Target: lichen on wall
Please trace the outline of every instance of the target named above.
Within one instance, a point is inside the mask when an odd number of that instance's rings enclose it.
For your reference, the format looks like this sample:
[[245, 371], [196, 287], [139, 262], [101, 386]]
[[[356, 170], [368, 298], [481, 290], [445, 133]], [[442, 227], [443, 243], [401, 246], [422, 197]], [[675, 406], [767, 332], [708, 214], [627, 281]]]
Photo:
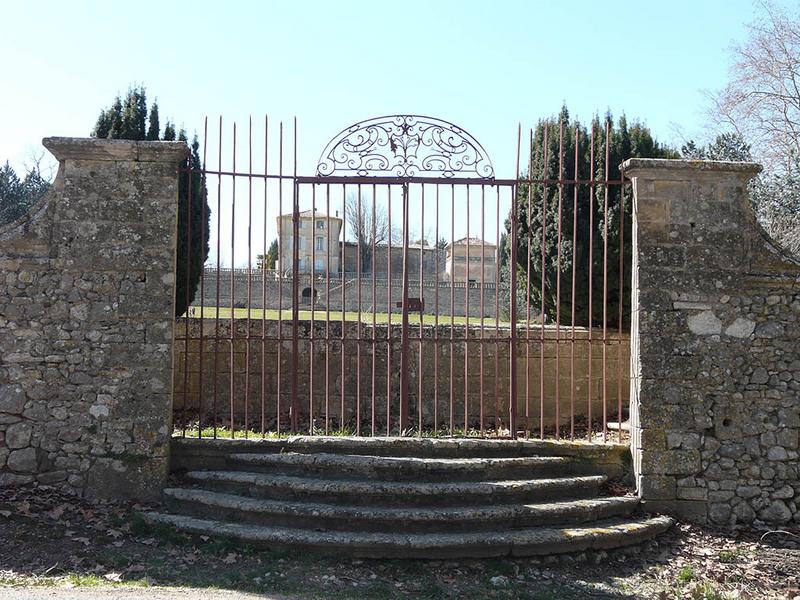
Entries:
[[177, 202], [177, 167], [188, 151], [184, 143], [114, 141], [72, 138], [46, 138], [43, 143], [59, 160], [59, 172], [50, 192], [21, 219], [0, 228], [0, 486], [36, 481], [89, 497], [151, 498], [158, 494], [166, 475], [171, 405], [171, 351], [173, 335], [174, 272]]
[[800, 522], [800, 481], [798, 474], [798, 435], [800, 431], [800, 265], [767, 239], [755, 219], [747, 197], [747, 181], [759, 170], [758, 164], [634, 159], [624, 164], [626, 175], [633, 178], [635, 189], [632, 345], [632, 448], [639, 492], [647, 506], [693, 520], [728, 526], [770, 526]]

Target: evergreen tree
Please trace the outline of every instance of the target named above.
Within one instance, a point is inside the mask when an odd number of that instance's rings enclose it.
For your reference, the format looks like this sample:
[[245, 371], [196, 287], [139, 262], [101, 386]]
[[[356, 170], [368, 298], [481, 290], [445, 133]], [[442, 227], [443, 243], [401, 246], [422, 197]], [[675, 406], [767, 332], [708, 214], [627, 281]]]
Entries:
[[[183, 315], [194, 298], [202, 271], [209, 252], [210, 209], [208, 205], [205, 186], [200, 173], [202, 165], [199, 155], [199, 143], [196, 136], [192, 140], [190, 156], [180, 172], [178, 207], [178, 237], [176, 257], [176, 316]], [[158, 140], [159, 125], [158, 107], [155, 102], [148, 116], [145, 88], [140, 86], [130, 88], [124, 100], [117, 96], [111, 107], [101, 112], [92, 133], [94, 137], [112, 139], [145, 140]], [[174, 125], [168, 120], [162, 137], [162, 141], [188, 141], [184, 129], [177, 134]]]
[[21, 217], [40, 199], [51, 185], [41, 174], [37, 166], [32, 168], [22, 181], [7, 161], [0, 169], [0, 224], [9, 223]]
[[[183, 170], [180, 175], [179, 186], [178, 230], [176, 276], [176, 316], [182, 315], [194, 299], [196, 291], [209, 251], [210, 212], [208, 206], [205, 188], [201, 173], [202, 165], [199, 155], [199, 142], [196, 135], [192, 139], [189, 163], [190, 172]], [[188, 138], [182, 129], [177, 139], [186, 142]], [[187, 257], [191, 258], [187, 265]]]
[[[619, 185], [578, 185], [575, 203], [576, 186], [565, 184], [560, 190], [557, 184], [524, 183], [517, 187], [517, 248], [511, 248], [510, 217], [506, 222], [506, 235], [501, 244], [501, 276], [506, 298], [509, 294], [510, 268], [516, 268], [518, 319], [527, 317], [527, 302], [531, 307], [531, 318], [539, 317], [543, 301], [546, 322], [559, 321], [567, 325], [572, 323], [572, 288], [573, 254], [575, 267], [575, 325], [586, 326], [589, 322], [589, 268], [591, 255], [592, 325], [602, 327], [604, 314], [604, 275], [607, 279], [606, 319], [609, 326], [616, 326], [621, 302], [626, 309], [630, 300], [631, 224], [632, 195], [629, 186], [622, 193]], [[658, 144], [646, 127], [636, 121], [631, 125], [623, 115], [614, 127], [610, 113], [602, 120], [596, 116], [590, 128], [571, 120], [567, 108], [563, 107], [559, 117], [541, 120], [535, 130], [529, 168], [533, 181], [575, 179], [576, 135], [577, 130], [577, 179], [601, 182], [620, 180], [619, 166], [626, 158], [637, 157], [670, 158], [677, 154]], [[623, 239], [623, 273], [620, 269], [620, 235]], [[561, 220], [561, 239], [559, 259], [558, 231], [559, 213]], [[544, 294], [542, 294], [542, 259], [544, 249]], [[606, 164], [606, 127], [608, 127], [608, 160]], [[623, 310], [625, 325], [629, 323], [628, 310]]]
[[257, 255], [258, 264], [258, 268], [263, 269], [273, 269], [278, 257], [278, 240], [274, 239], [271, 243], [265, 255], [261, 254]]
[[717, 136], [714, 141], [704, 146], [697, 146], [695, 142], [691, 140], [681, 147], [681, 153], [682, 157], [691, 159], [702, 160], [712, 160], [742, 162], [752, 161], [751, 148], [738, 133], [725, 133]]
[[176, 140], [176, 133], [174, 125], [168, 120], [165, 126], [164, 134], [162, 139], [165, 141], [172, 141]]
[[[786, 250], [796, 257], [800, 256], [800, 160], [792, 155], [784, 169], [758, 175], [752, 179], [749, 185], [749, 197], [757, 217], [768, 234]], [[746, 162], [752, 161], [751, 148], [739, 133], [720, 133], [712, 142], [699, 147], [692, 139], [681, 148], [681, 153], [684, 158]]]
[[148, 128], [146, 136], [146, 140], [154, 141], [159, 139], [160, 124], [159, 122], [158, 103], [154, 102], [150, 110], [148, 121]]

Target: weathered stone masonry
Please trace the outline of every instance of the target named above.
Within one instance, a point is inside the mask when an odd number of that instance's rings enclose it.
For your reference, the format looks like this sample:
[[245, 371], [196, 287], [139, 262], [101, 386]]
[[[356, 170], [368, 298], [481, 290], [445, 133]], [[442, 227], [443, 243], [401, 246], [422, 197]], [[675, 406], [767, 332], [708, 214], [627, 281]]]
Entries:
[[639, 493], [650, 507], [697, 521], [723, 525], [800, 523], [800, 481], [798, 477], [798, 435], [800, 431], [800, 266], [768, 241], [756, 221], [747, 196], [747, 183], [761, 167], [753, 164], [633, 159], [623, 164], [626, 175], [632, 178], [635, 192], [631, 400], [633, 451]]
[[158, 496], [166, 478], [171, 417], [171, 384], [177, 196], [177, 165], [188, 154], [184, 143], [136, 142], [47, 137], [43, 143], [59, 160], [59, 171], [52, 189], [23, 219], [0, 228], [0, 486], [37, 481], [91, 497], [150, 498]]

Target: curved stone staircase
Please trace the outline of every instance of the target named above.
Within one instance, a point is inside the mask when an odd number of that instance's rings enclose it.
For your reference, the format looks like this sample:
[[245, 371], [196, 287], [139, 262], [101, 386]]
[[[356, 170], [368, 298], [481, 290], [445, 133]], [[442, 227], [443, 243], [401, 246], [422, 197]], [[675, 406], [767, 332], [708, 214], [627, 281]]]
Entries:
[[168, 524], [191, 533], [232, 537], [253, 545], [300, 547], [364, 557], [444, 558], [453, 557], [525, 556], [610, 548], [639, 543], [666, 530], [672, 522], [670, 518], [637, 516], [638, 499], [631, 496], [601, 496], [600, 491], [609, 476], [617, 476], [623, 467], [612, 446], [522, 441], [361, 438], [296, 438], [279, 441], [180, 440], [172, 447], [179, 464], [184, 457], [191, 466], [192, 451], [208, 453], [205, 462], [214, 470], [189, 470], [181, 475], [181, 486], [163, 490], [167, 513], [144, 513], [149, 522]]

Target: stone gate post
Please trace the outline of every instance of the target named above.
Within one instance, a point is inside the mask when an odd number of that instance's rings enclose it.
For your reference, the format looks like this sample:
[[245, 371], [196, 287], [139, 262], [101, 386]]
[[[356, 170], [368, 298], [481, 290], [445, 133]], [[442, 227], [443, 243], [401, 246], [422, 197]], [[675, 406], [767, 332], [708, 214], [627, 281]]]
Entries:
[[632, 448], [638, 493], [649, 508], [696, 521], [723, 525], [800, 522], [800, 482], [798, 478], [798, 434], [800, 430], [800, 265], [769, 241], [755, 219], [746, 188], [761, 166], [750, 163], [645, 159], [629, 159], [621, 167], [634, 182], [631, 406]]
[[118, 141], [72, 138], [46, 138], [42, 143], [59, 161], [58, 177], [44, 198], [19, 221], [0, 227], [0, 486], [37, 481], [91, 497], [152, 499], [159, 494], [167, 474], [168, 447], [171, 433], [173, 312], [178, 183], [178, 165], [189, 153], [184, 143]]

